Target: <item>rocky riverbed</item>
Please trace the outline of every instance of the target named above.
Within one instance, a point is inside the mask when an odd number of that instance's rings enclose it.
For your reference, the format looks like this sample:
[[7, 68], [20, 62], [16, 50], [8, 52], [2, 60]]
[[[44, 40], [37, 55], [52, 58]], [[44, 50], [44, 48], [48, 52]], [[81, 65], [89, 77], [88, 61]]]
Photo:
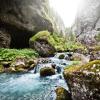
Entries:
[[[57, 55], [59, 55], [58, 53], [56, 56], [48, 58], [42, 58], [38, 59], [37, 63], [33, 69], [27, 72], [21, 73], [22, 72], [18, 73], [14, 72], [15, 73], [4, 73], [0, 74], [0, 100], [66, 100], [66, 98], [71, 98], [68, 87], [63, 77], [64, 66], [65, 67], [70, 65], [74, 62], [71, 61], [68, 61], [64, 59], [59, 59]], [[23, 61], [22, 62], [21, 60], [20, 65], [22, 65]], [[53, 69], [53, 73], [52, 75], [52, 71]], [[42, 68], [42, 73], [41, 71]], [[47, 69], [46, 71], [44, 70]], [[51, 72], [50, 70], [51, 68]], [[43, 74], [40, 74], [41, 73]], [[50, 74], [47, 74], [48, 73]], [[60, 91], [62, 92], [59, 92]]]

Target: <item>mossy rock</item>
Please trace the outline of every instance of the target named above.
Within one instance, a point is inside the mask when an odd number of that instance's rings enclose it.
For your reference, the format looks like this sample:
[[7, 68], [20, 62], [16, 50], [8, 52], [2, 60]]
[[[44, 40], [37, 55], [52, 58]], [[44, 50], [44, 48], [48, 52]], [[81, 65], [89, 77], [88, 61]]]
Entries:
[[4, 72], [4, 68], [3, 65], [0, 65], [0, 73], [3, 73]]
[[64, 53], [63, 55], [62, 53], [60, 56], [59, 54], [59, 59], [64, 59], [65, 57]]
[[94, 53], [100, 51], [100, 46], [96, 45], [98, 46], [89, 47], [88, 50], [90, 52]]
[[[86, 64], [81, 66], [77, 65], [74, 66], [74, 65], [71, 66], [66, 68], [65, 71], [65, 73], [72, 73], [78, 71], [82, 71], [86, 70], [91, 71], [95, 71], [95, 69], [99, 69], [100, 71], [100, 60], [95, 60], [93, 61], [92, 61]], [[93, 67], [92, 69], [93, 65], [95, 65], [94, 69]], [[97, 66], [97, 67], [96, 68], [96, 66]]]
[[50, 76], [55, 74], [55, 69], [48, 67], [43, 67], [45, 68], [41, 68], [40, 71], [40, 76], [45, 77], [46, 76]]
[[[56, 33], [51, 33], [47, 31], [41, 31], [37, 33], [37, 34], [30, 38], [29, 45], [30, 43], [30, 47], [34, 49], [34, 42], [39, 41], [40, 43], [42, 39], [43, 40], [48, 41], [46, 42], [56, 50], [54, 51], [66, 51], [66, 43], [65, 38], [64, 38]], [[52, 51], [51, 49], [50, 52]]]
[[99, 95], [100, 91], [100, 60], [96, 60], [92, 61], [86, 64], [79, 66], [81, 65], [77, 65], [73, 66], [75, 65], [69, 67], [64, 70], [64, 77], [67, 82], [68, 85], [72, 95], [72, 98], [75, 98], [75, 100], [89, 100], [87, 99], [92, 100], [92, 99], [95, 100], [99, 100], [100, 98], [100, 93]]
[[9, 68], [11, 64], [11, 61], [1, 61], [1, 63], [0, 64], [3, 65], [4, 68]]
[[100, 42], [100, 33], [98, 33], [95, 37], [95, 39], [98, 41], [96, 42]]
[[46, 31], [43, 31], [36, 34], [36, 35], [31, 38], [29, 43], [31, 48], [35, 49], [39, 54], [41, 56], [49, 56], [54, 55], [55, 51], [56, 52], [55, 48], [52, 43], [53, 42], [53, 38], [51, 37], [50, 32]]
[[36, 64], [34, 60], [35, 59], [28, 58], [30, 59], [20, 58], [16, 58], [12, 63], [10, 67], [10, 71], [13, 72], [26, 72], [32, 69], [34, 69], [34, 68]]
[[72, 100], [71, 97], [70, 93], [65, 89], [62, 87], [58, 87], [55, 91], [57, 96], [56, 99], [57, 100]]

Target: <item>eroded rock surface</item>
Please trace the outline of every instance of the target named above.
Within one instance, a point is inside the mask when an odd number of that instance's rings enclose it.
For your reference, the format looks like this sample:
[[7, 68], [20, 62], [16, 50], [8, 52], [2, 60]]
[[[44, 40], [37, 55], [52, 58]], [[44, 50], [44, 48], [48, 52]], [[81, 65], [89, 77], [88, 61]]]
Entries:
[[100, 98], [100, 60], [97, 60], [90, 62], [85, 65], [81, 66], [72, 66], [66, 69], [65, 70], [64, 72], [64, 76], [67, 82], [72, 95], [72, 99], [75, 100], [99, 100]]

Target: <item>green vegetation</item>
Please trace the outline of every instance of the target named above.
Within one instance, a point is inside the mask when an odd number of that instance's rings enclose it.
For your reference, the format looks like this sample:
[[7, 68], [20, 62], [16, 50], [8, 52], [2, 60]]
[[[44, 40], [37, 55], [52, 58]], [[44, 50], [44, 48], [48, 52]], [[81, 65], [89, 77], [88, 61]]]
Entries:
[[[77, 65], [73, 65], [66, 68], [65, 71], [66, 73], [70, 73], [78, 71], [85, 71], [83, 70], [88, 71], [94, 72], [99, 71], [100, 71], [100, 60], [96, 60], [92, 61], [86, 64], [81, 66]], [[96, 67], [93, 66], [94, 64], [95, 66]]]
[[36, 51], [29, 49], [19, 49], [21, 50], [13, 49], [6, 49], [2, 48], [1, 50], [0, 48], [0, 60], [6, 60], [7, 61], [16, 59], [18, 57], [22, 57], [25, 58], [23, 57], [28, 58], [33, 58], [38, 57], [38, 53]]
[[76, 41], [75, 34], [71, 34], [71, 35], [68, 39], [61, 36], [56, 33], [51, 33], [47, 31], [41, 31], [38, 33], [30, 39], [30, 41], [34, 41], [33, 42], [39, 39], [44, 39], [48, 41], [56, 50], [57, 51], [64, 51], [69, 50], [74, 51], [72, 50], [80, 49], [84, 50], [85, 48], [81, 43], [77, 42]]
[[56, 95], [56, 100], [72, 100], [70, 95], [68, 91], [62, 87], [57, 87], [55, 91], [57, 96]]
[[1, 74], [4, 70], [4, 68], [1, 64], [0, 66], [0, 72]]
[[96, 45], [98, 46], [89, 47], [89, 51], [91, 52], [95, 52], [100, 51], [100, 46]]
[[59, 59], [64, 59], [65, 57], [64, 53], [63, 55], [62, 53], [59, 57]]
[[86, 49], [81, 43], [72, 41], [68, 41], [66, 44], [66, 49], [72, 51], [79, 49], [83, 51], [87, 50]]
[[65, 43], [66, 45], [66, 43], [65, 39], [57, 34], [56, 33], [52, 33], [52, 35], [50, 32], [46, 31], [41, 31], [38, 33], [30, 39], [30, 41], [34, 41], [33, 42], [39, 39], [44, 39], [48, 41], [56, 50], [57, 51], [65, 51], [66, 47]]

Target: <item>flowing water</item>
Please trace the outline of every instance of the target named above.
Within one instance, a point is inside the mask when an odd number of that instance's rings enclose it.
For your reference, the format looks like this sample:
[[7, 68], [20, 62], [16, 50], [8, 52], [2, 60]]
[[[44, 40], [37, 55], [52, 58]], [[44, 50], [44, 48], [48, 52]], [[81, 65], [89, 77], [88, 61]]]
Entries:
[[[0, 75], [0, 100], [55, 100], [56, 97], [55, 90], [58, 86], [64, 87], [64, 88], [68, 89], [67, 86], [66, 82], [65, 82], [62, 74], [63, 72], [63, 68], [68, 65], [72, 63], [68, 61], [67, 61], [63, 59], [63, 60], [58, 59], [58, 58], [56, 55], [55, 57], [49, 58], [50, 62], [44, 63], [40, 63], [35, 67], [37, 68], [25, 74], [9, 74], [5, 73]], [[45, 66], [50, 66], [52, 64], [56, 64], [60, 70], [61, 71], [57, 71], [56, 75], [51, 76], [47, 77], [40, 77], [39, 72], [40, 68], [44, 67]]]

